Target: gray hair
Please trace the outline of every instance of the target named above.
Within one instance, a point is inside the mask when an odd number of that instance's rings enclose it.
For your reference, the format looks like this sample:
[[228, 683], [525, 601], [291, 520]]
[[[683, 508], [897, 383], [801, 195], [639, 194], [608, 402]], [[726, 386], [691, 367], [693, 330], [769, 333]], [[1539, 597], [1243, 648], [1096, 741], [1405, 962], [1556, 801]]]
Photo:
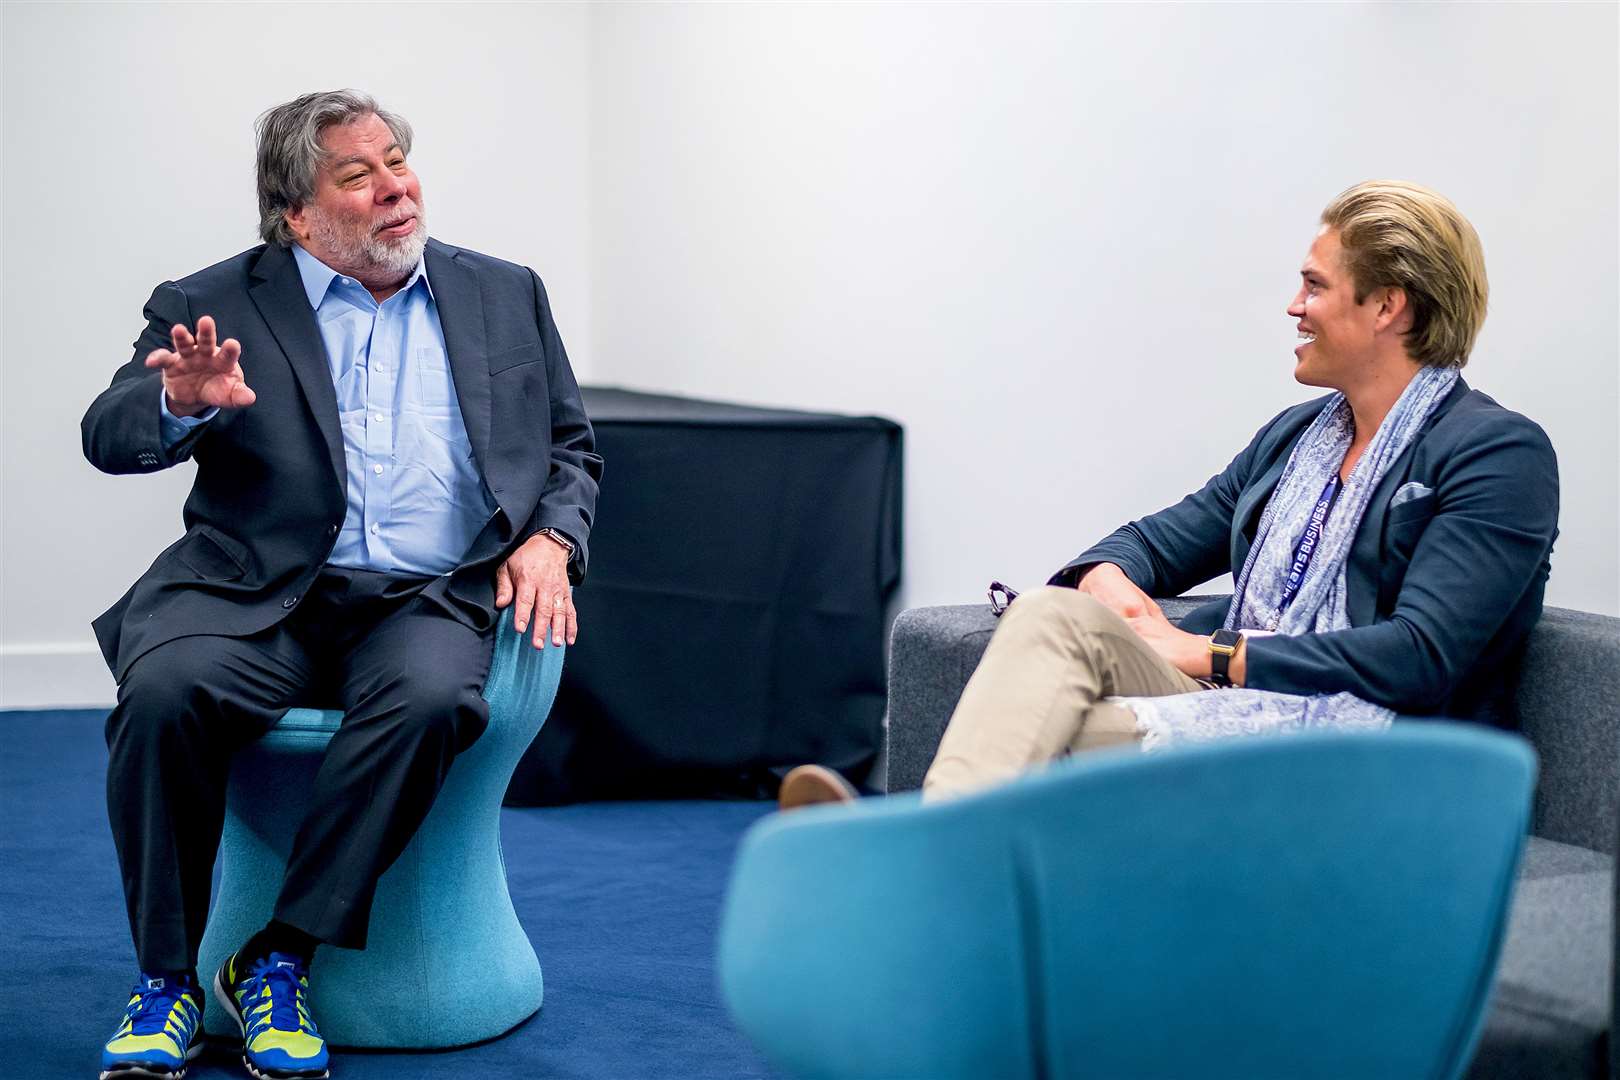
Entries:
[[401, 151], [409, 155], [413, 136], [410, 124], [401, 117], [381, 109], [370, 95], [350, 89], [309, 93], [264, 112], [255, 123], [257, 142], [256, 167], [261, 239], [289, 248], [296, 238], [284, 219], [287, 211], [300, 208], [315, 196], [317, 175], [326, 154], [320, 135], [330, 126], [347, 124], [374, 114], [387, 125]]

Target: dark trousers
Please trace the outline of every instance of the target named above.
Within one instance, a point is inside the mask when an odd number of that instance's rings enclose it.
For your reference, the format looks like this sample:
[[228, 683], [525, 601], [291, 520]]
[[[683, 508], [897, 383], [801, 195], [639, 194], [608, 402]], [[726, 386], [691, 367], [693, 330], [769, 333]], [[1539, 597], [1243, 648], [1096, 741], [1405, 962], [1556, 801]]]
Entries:
[[432, 579], [399, 577], [355, 570], [327, 569], [291, 616], [266, 632], [241, 638], [201, 634], [171, 641], [138, 658], [119, 687], [118, 701], [107, 722], [109, 813], [140, 970], [183, 971], [195, 966], [209, 906], [212, 870], [223, 826], [231, 753], [266, 732], [291, 705], [338, 705], [345, 716], [320, 765], [272, 917], [331, 945], [363, 948], [377, 879], [400, 854], [430, 809], [456, 754], [471, 745], [488, 725], [488, 709], [481, 692], [491, 661], [494, 635], [467, 628], [420, 591]]

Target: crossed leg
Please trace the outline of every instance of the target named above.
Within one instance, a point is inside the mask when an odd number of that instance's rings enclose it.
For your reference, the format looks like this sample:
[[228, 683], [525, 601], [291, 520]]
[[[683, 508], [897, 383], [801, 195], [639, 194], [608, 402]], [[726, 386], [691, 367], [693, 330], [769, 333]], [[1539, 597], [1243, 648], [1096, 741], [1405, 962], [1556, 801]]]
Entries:
[[980, 663], [961, 696], [924, 783], [924, 800], [961, 795], [1006, 781], [1068, 753], [1128, 744], [1138, 739], [1131, 711], [1102, 701], [1107, 696], [1160, 696], [1200, 690], [1200, 684], [1162, 659], [1120, 617], [1092, 597], [1071, 588], [1048, 586], [1020, 595], [1002, 617]]

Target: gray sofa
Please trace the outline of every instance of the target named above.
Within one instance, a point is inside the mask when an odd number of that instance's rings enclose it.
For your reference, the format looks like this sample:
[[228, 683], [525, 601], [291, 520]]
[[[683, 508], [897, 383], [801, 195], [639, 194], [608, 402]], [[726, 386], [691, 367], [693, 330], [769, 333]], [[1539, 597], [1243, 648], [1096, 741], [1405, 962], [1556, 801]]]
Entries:
[[[1527, 847], [1486, 1027], [1469, 1078], [1620, 1078], [1620, 1040], [1613, 1040], [1617, 976], [1615, 926], [1620, 919], [1620, 894], [1616, 891], [1615, 858], [1620, 839], [1620, 619], [1549, 607], [1533, 634], [1519, 671], [1504, 680], [1495, 720], [1524, 733], [1541, 757], [1533, 834]], [[892, 628], [886, 766], [888, 792], [918, 789], [956, 702], [996, 624], [986, 604], [911, 609], [900, 615]], [[1178, 620], [1204, 597], [1162, 601], [1167, 616]]]

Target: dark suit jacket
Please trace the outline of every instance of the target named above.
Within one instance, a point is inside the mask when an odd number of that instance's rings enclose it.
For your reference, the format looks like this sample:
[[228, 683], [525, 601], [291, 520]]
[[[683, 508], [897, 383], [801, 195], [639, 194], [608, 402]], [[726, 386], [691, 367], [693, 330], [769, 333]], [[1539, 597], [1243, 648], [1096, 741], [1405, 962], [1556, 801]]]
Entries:
[[[1558, 513], [1557, 465], [1552, 446], [1539, 426], [1459, 381], [1375, 489], [1346, 565], [1349, 629], [1330, 633], [1252, 638], [1247, 645], [1247, 686], [1304, 695], [1344, 691], [1404, 713], [1478, 716], [1500, 688], [1499, 671], [1514, 657], [1540, 614]], [[1240, 571], [1253, 541], [1260, 515], [1298, 438], [1328, 399], [1322, 398], [1287, 409], [1267, 424], [1229, 465], [1197, 492], [1158, 514], [1129, 523], [1075, 559], [1051, 580], [1070, 585], [1083, 567], [1112, 561], [1149, 595], [1174, 596], [1223, 572]], [[1225, 600], [1197, 610], [1181, 623], [1189, 632], [1210, 633], [1225, 619]], [[1394, 492], [1414, 481], [1431, 491], [1391, 508]]]
[[[275, 624], [295, 608], [329, 556], [344, 518], [346, 475], [335, 390], [322, 340], [290, 250], [268, 244], [153, 290], [133, 356], [87, 411], [81, 426], [86, 457], [108, 473], [149, 473], [191, 458], [198, 464], [195, 481], [182, 513], [186, 531], [94, 626], [104, 655], [118, 680], [149, 649], [186, 634], [250, 635]], [[460, 407], [477, 465], [498, 507], [455, 572], [425, 590], [457, 618], [483, 631], [494, 622], [493, 571], [500, 561], [539, 528], [553, 527], [576, 542], [570, 576], [583, 577], [602, 464], [542, 283], [530, 269], [429, 240], [425, 255]], [[168, 451], [163, 446], [159, 423], [160, 375], [143, 367], [154, 348], [169, 347], [169, 327], [213, 315], [221, 336], [240, 340], [243, 375], [258, 397], [250, 408], [223, 411]]]

